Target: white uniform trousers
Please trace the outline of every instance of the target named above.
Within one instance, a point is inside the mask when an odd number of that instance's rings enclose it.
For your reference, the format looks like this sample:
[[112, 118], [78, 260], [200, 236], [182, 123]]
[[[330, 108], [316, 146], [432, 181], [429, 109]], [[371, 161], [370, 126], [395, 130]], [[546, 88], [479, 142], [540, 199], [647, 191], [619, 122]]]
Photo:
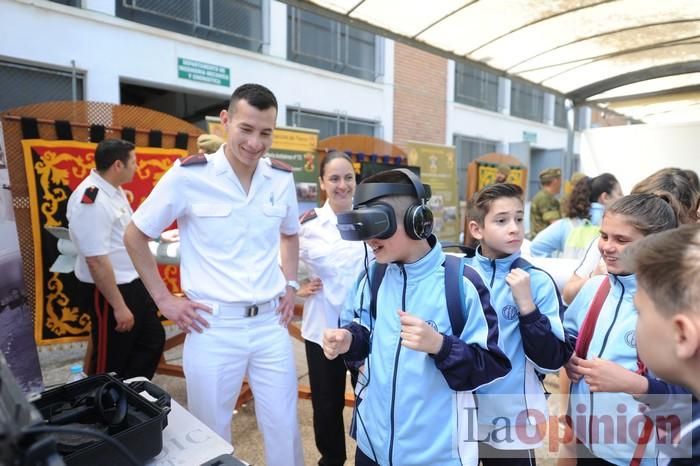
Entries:
[[254, 396], [257, 421], [263, 435], [267, 466], [302, 466], [304, 462], [297, 413], [297, 382], [294, 355], [289, 334], [279, 323], [279, 314], [270, 311], [253, 317], [226, 317], [201, 313], [211, 324], [202, 333], [192, 332], [186, 336], [183, 353], [183, 364], [186, 380], [189, 411], [226, 440], [231, 438], [231, 423], [236, 400], [240, 392], [243, 378], [246, 374]]

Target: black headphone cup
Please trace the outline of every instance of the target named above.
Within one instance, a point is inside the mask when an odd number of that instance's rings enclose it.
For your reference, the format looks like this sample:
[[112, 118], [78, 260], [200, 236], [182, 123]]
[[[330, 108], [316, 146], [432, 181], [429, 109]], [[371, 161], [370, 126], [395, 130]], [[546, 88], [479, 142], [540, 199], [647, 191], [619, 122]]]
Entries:
[[108, 381], [98, 388], [95, 395], [95, 406], [99, 416], [105, 424], [113, 426], [121, 424], [126, 418], [128, 407], [127, 393], [123, 387], [116, 382]]
[[404, 217], [404, 228], [409, 237], [415, 240], [421, 240], [426, 239], [431, 235], [433, 228], [433, 215], [431, 210], [426, 206], [422, 204], [417, 204], [408, 208]]

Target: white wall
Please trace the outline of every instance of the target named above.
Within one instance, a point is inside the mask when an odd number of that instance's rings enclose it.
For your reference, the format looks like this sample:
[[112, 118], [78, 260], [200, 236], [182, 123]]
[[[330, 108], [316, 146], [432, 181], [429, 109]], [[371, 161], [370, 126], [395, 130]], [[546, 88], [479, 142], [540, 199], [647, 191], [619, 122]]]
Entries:
[[458, 134], [508, 143], [523, 141], [523, 131], [537, 134], [537, 141], [532, 146], [544, 149], [567, 149], [567, 131], [563, 128], [554, 127], [523, 119], [484, 110], [457, 103], [452, 103], [450, 112], [452, 116], [448, 121], [448, 134]]
[[[53, 3], [43, 0], [0, 0], [3, 22], [0, 32], [0, 58], [68, 69], [73, 59], [80, 71], [86, 72], [86, 100], [120, 103], [119, 80], [226, 99], [238, 85], [247, 82], [257, 82], [267, 86], [276, 94], [280, 107], [279, 125], [285, 124], [285, 110], [287, 106], [298, 106], [324, 112], [344, 112], [349, 116], [380, 121], [385, 127], [391, 128], [392, 112], [392, 85], [365, 81], [286, 61], [286, 36], [276, 26], [286, 22], [286, 6], [278, 2], [271, 2], [271, 33], [269, 51], [276, 56], [263, 55], [143, 25], [111, 16], [103, 12], [86, 10]], [[231, 86], [225, 87], [179, 79], [177, 75], [178, 56], [230, 68]], [[385, 63], [385, 70], [393, 70], [393, 47], [387, 46], [387, 53], [392, 53]], [[394, 132], [385, 129], [385, 136]]]
[[606, 172], [612, 173], [618, 178], [625, 193], [629, 193], [634, 184], [660, 168], [669, 167], [677, 167], [685, 169], [693, 169], [700, 174], [700, 123], [693, 124], [663, 125], [635, 125], [600, 128], [587, 130], [582, 133], [581, 150], [581, 163], [583, 171], [590, 176]]

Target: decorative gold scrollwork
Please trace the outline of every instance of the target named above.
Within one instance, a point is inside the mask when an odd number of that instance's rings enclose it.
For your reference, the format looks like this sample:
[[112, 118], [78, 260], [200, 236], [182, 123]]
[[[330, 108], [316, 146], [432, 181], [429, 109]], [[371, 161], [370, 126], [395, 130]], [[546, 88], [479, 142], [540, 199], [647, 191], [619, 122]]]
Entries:
[[53, 273], [47, 284], [48, 294], [45, 307], [46, 318], [45, 323], [47, 328], [54, 334], [58, 336], [77, 335], [83, 335], [90, 330], [91, 322], [88, 315], [80, 312], [77, 306], [69, 306], [70, 300], [63, 291], [63, 283], [58, 273]]

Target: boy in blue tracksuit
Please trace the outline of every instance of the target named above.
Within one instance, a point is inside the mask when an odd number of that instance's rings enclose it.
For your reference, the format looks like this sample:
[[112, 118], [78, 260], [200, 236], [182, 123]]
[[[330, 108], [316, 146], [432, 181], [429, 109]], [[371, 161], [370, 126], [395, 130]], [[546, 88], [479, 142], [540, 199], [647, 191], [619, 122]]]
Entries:
[[[641, 240], [631, 248], [630, 254], [625, 253], [628, 266], [637, 276], [638, 288], [634, 301], [638, 312], [636, 335], [640, 357], [649, 368], [665, 380], [683, 385], [693, 391], [695, 397], [700, 397], [700, 308], [697, 298], [700, 294], [700, 283], [697, 278], [700, 273], [700, 224], [692, 224], [657, 234]], [[678, 439], [691, 445], [670, 462], [669, 466], [687, 466], [700, 464], [700, 403], [695, 398], [692, 408], [693, 422], [684, 428]]]
[[573, 349], [566, 343], [560, 315], [563, 306], [554, 282], [547, 273], [532, 266], [520, 258], [520, 249], [525, 234], [523, 221], [524, 211], [522, 188], [513, 184], [500, 184], [486, 187], [476, 195], [470, 207], [468, 227], [471, 235], [481, 243], [472, 257], [466, 262], [478, 270], [491, 290], [491, 299], [499, 319], [499, 344], [511, 362], [512, 368], [507, 376], [477, 390], [477, 401], [481, 443], [480, 454], [483, 465], [535, 465], [534, 449], [542, 444], [538, 423], [543, 424], [548, 420], [547, 406], [543, 388], [536, 371], [556, 372], [569, 358]]
[[[511, 366], [497, 344], [498, 336], [497, 319], [486, 297], [483, 301], [472, 282], [462, 278], [466, 313], [464, 328], [460, 334], [453, 335], [445, 295], [445, 257], [432, 231], [432, 215], [426, 205], [430, 189], [408, 170], [397, 169], [378, 174], [365, 180], [357, 188], [352, 212], [338, 214], [338, 227], [344, 239], [363, 240], [373, 250], [376, 260], [357, 284], [341, 317], [341, 329], [326, 329], [323, 340], [324, 352], [329, 359], [342, 355], [347, 362], [363, 362], [364, 366], [358, 382], [355, 418], [357, 444], [356, 465], [477, 465], [478, 457], [474, 431], [474, 405], [471, 391], [505, 375]], [[387, 265], [376, 295], [376, 303], [371, 303], [371, 289], [377, 263]]]

